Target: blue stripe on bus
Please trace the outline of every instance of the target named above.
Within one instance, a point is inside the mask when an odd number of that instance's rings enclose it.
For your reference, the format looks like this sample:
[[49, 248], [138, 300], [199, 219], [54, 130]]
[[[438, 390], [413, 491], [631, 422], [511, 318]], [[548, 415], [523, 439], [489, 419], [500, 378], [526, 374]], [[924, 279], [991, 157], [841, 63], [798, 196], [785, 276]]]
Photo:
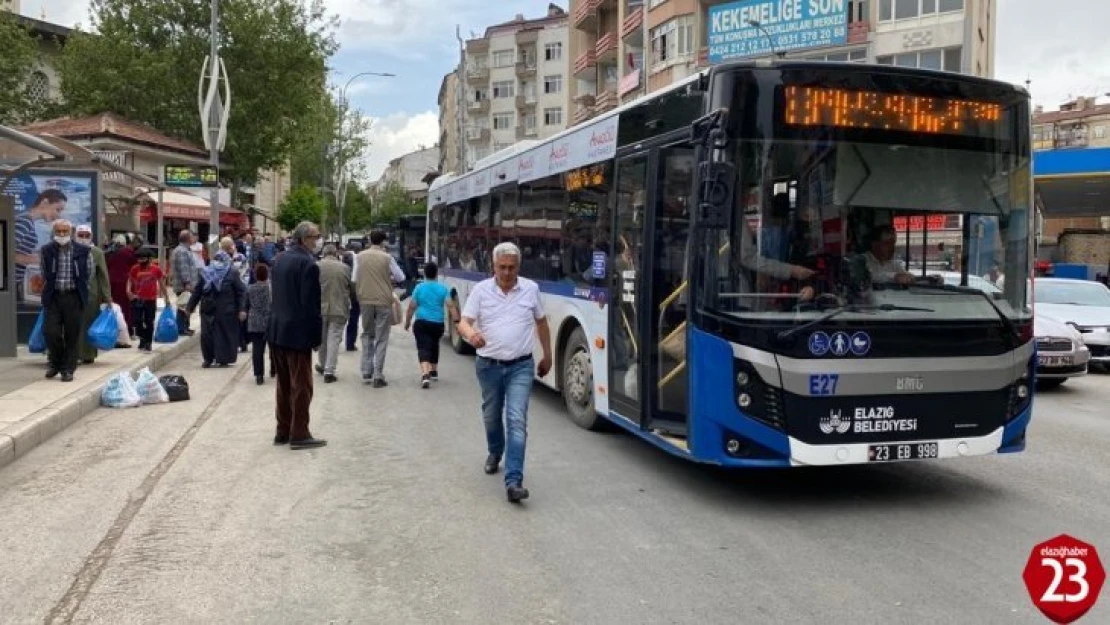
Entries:
[[[534, 280], [542, 293], [590, 301], [606, 302], [609, 294], [608, 289], [596, 287], [584, 286], [570, 282], [539, 280]], [[478, 282], [490, 277], [489, 273], [456, 269], [442, 269], [441, 275], [469, 281]]]

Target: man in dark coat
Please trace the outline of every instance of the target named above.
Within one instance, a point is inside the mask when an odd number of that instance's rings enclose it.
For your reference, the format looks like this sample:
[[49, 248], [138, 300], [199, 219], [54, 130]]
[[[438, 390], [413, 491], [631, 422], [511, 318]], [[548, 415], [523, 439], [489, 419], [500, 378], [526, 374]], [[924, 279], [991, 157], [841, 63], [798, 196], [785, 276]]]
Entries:
[[88, 247], [73, 242], [73, 226], [68, 220], [60, 219], [52, 223], [53, 240], [40, 249], [40, 265], [44, 282], [41, 299], [45, 313], [43, 329], [47, 343], [49, 363], [46, 378], [54, 378], [60, 374], [63, 382], [72, 381], [77, 364], [84, 308], [90, 305], [89, 281], [94, 268], [93, 259]]
[[322, 241], [319, 226], [310, 222], [301, 222], [294, 230], [291, 245], [275, 260], [271, 274], [272, 306], [267, 338], [272, 350], [271, 357], [277, 372], [276, 397], [276, 416], [277, 424], [274, 445], [290, 443], [291, 449], [304, 449], [325, 446], [327, 441], [312, 437], [309, 428], [309, 411], [313, 393], [312, 352], [320, 346], [322, 335], [321, 293], [320, 271], [313, 255], [318, 243]]

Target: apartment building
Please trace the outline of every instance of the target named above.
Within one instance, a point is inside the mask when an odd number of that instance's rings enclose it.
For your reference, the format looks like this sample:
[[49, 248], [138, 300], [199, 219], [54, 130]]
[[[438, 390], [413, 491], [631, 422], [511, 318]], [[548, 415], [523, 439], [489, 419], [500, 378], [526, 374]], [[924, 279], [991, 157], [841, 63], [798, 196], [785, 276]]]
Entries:
[[458, 171], [465, 171], [479, 160], [522, 140], [547, 138], [568, 126], [568, 84], [570, 80], [570, 65], [568, 49], [568, 15], [561, 7], [551, 4], [545, 17], [529, 20], [518, 14], [514, 20], [487, 28], [483, 37], [466, 41], [463, 57], [465, 84], [463, 99], [464, 160]]
[[455, 70], [445, 75], [442, 81], [438, 96], [440, 137], [439, 142], [440, 147], [438, 169], [439, 173], [459, 172], [464, 156], [460, 151], [465, 148], [461, 141], [459, 101], [459, 72]]
[[[1056, 111], [1045, 111], [1041, 105], [1035, 106], [1032, 124], [1033, 150], [1066, 150], [1092, 148], [1110, 148], [1110, 104], [1098, 104], [1095, 96], [1081, 96], [1062, 104]], [[1046, 215], [1042, 244], [1054, 246], [1060, 234], [1069, 229], [1110, 229], [1110, 211], [1100, 215], [1066, 216]], [[1085, 187], [1093, 190], [1086, 193], [1095, 193], [1100, 191], [1089, 181]]]
[[[801, 15], [791, 20], [764, 0], [572, 0], [570, 45], [575, 81], [570, 95], [574, 106], [572, 121], [577, 124], [645, 94], [666, 87], [714, 63], [737, 59], [767, 57], [778, 54], [786, 58], [884, 64], [945, 70], [990, 77], [994, 74], [995, 0], [832, 0], [806, 1]], [[768, 16], [767, 24], [749, 24], [752, 15]], [[819, 28], [805, 26], [806, 19], [831, 26]]]

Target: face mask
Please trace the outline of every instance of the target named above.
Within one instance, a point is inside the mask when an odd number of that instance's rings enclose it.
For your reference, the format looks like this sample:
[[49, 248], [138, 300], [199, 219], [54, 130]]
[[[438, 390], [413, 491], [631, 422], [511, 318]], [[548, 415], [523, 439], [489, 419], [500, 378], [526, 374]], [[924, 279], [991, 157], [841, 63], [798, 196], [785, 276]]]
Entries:
[[61, 246], [65, 246], [69, 244], [72, 238], [68, 236], [54, 236], [53, 239], [55, 243]]

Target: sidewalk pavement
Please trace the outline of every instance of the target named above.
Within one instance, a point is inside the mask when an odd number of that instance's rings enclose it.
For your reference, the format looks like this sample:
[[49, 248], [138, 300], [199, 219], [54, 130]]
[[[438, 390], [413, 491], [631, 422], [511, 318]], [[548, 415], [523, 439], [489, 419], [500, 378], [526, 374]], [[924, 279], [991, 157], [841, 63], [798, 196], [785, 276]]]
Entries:
[[25, 345], [19, 345], [17, 357], [13, 359], [0, 359], [0, 467], [6, 466], [99, 407], [101, 389], [110, 378], [122, 371], [136, 372], [144, 367], [156, 371], [195, 346], [199, 340], [199, 319], [194, 315], [191, 327], [197, 332], [194, 336], [182, 337], [174, 344], [155, 344], [151, 354], [137, 350], [138, 341], [134, 340], [131, 348], [119, 348], [99, 353], [94, 364], [78, 366], [73, 382], [64, 383], [57, 379], [45, 379], [46, 354], [30, 354]]

